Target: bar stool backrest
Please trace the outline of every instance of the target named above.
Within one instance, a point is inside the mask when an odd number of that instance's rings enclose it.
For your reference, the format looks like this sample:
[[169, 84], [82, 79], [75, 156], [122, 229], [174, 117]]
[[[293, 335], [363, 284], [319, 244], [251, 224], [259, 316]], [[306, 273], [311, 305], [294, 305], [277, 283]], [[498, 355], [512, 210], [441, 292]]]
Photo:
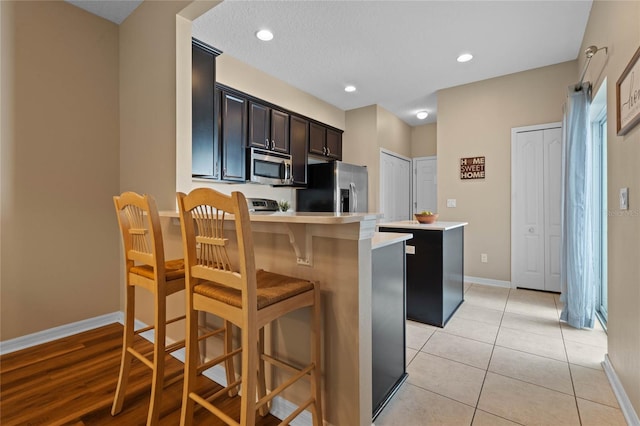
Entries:
[[[256, 273], [253, 238], [251, 230], [249, 214], [246, 199], [241, 192], [234, 192], [229, 196], [209, 188], [199, 188], [192, 191], [187, 195], [181, 193], [177, 196], [181, 218], [185, 262], [185, 273], [188, 283], [195, 286], [199, 280], [212, 281], [240, 291], [245, 320], [254, 315], [257, 310], [256, 289]], [[238, 248], [238, 257], [237, 264], [233, 265], [229, 257], [227, 248], [231, 241], [228, 237], [234, 232], [225, 232], [225, 220], [235, 223], [235, 242]]]

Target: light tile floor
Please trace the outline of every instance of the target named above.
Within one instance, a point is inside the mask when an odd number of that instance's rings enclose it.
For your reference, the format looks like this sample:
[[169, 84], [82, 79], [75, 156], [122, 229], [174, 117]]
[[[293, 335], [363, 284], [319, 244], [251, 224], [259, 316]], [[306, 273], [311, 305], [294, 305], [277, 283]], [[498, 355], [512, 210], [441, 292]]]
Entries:
[[375, 426], [468, 425], [575, 425], [622, 426], [626, 423], [600, 363], [607, 351], [607, 336], [598, 323], [593, 330], [577, 330], [559, 321], [561, 306], [558, 295], [533, 291], [508, 289], [465, 283], [465, 302], [443, 329], [407, 320], [406, 350], [408, 379], [376, 420]]

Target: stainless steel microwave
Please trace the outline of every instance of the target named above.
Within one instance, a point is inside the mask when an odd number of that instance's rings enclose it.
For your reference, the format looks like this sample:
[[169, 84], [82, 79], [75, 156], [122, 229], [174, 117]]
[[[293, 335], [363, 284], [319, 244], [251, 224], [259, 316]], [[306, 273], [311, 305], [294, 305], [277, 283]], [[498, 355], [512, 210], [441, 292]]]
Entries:
[[249, 155], [249, 180], [252, 182], [275, 185], [289, 185], [293, 183], [292, 178], [292, 162], [291, 155], [254, 148], [250, 148]]

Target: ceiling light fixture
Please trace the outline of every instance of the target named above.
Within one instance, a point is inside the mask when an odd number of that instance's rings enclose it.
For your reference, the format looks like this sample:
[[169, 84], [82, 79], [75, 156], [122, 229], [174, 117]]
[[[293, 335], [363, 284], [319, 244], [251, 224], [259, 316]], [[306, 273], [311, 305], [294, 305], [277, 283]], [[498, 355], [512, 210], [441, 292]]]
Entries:
[[256, 35], [257, 38], [263, 41], [269, 41], [273, 39], [273, 37], [274, 37], [272, 32], [266, 29], [262, 29], [257, 32]]
[[352, 85], [347, 85], [344, 90], [346, 91], [344, 92], [354, 92], [356, 91], [356, 87]]
[[473, 57], [474, 56], [469, 53], [466, 53], [459, 55], [457, 59], [458, 62], [462, 63], [470, 61]]
[[416, 115], [417, 118], [421, 120], [422, 120], [428, 117], [428, 112], [426, 111], [419, 111]]

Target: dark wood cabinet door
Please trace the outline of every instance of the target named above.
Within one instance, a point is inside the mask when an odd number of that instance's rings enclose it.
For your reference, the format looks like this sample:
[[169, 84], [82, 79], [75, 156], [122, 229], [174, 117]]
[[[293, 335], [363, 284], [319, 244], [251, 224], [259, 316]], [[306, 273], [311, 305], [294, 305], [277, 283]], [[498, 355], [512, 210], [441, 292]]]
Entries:
[[271, 149], [270, 115], [271, 109], [258, 103], [250, 102], [249, 105], [249, 138], [247, 142], [247, 146], [252, 147], [256, 147], [264, 149]]
[[215, 130], [214, 88], [215, 84], [215, 55], [201, 47], [194, 44], [192, 48], [192, 175], [212, 177], [217, 178], [214, 164], [217, 159], [217, 148], [214, 136]]
[[270, 149], [284, 153], [289, 153], [289, 114], [273, 109], [271, 111], [271, 144]]
[[309, 122], [302, 118], [292, 115], [290, 118], [290, 153], [292, 157], [292, 177], [295, 184], [307, 184], [307, 155], [309, 136]]
[[320, 155], [325, 155], [326, 149], [326, 128], [318, 124], [311, 122], [309, 128], [309, 153]]
[[222, 142], [221, 146], [222, 168], [222, 173], [221, 177], [223, 180], [240, 181], [245, 181], [245, 143], [247, 135], [247, 103], [246, 99], [222, 91]]
[[330, 129], [326, 129], [326, 155], [333, 159], [342, 160], [342, 135], [340, 132]]

